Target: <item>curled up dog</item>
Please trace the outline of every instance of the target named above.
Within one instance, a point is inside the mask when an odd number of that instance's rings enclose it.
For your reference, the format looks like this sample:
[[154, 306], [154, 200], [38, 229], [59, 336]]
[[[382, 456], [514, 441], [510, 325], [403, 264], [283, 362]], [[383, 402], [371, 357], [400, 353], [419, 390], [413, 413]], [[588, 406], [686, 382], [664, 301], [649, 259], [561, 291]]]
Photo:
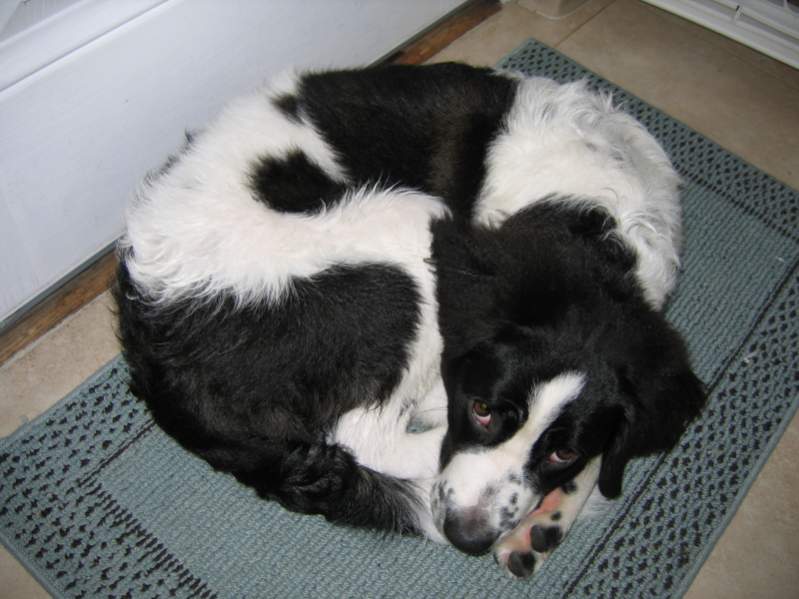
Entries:
[[424, 67], [389, 67], [289, 75], [234, 103], [143, 185], [129, 209], [116, 290], [122, 344], [131, 369], [131, 389], [147, 403], [157, 423], [188, 449], [291, 511], [320, 514], [336, 523], [425, 535], [476, 555], [490, 550], [513, 575], [529, 576], [564, 536], [595, 487], [607, 498], [620, 495], [625, 464], [634, 457], [670, 449], [703, 403], [702, 385], [692, 372], [684, 343], [659, 312], [675, 284], [680, 240], [679, 180], [661, 147], [637, 122], [581, 83], [562, 84], [450, 64]]

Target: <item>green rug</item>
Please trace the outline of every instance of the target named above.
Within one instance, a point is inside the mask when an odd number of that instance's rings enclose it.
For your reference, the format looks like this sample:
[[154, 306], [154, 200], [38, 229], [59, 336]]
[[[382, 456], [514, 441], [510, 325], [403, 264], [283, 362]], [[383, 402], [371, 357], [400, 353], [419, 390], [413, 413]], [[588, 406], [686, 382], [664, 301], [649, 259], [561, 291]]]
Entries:
[[127, 393], [125, 365], [119, 357], [40, 418], [0, 442], [0, 538], [55, 597], [447, 597], [673, 597], [682, 595], [730, 518], [797, 407], [799, 327], [796, 315], [799, 301], [799, 195], [694, 132], [543, 45], [530, 41], [502, 62], [504, 68], [566, 81], [586, 77], [597, 87], [609, 90], [661, 140], [685, 179], [686, 254], [679, 290], [668, 309], [668, 316], [687, 337], [697, 370], [711, 392], [708, 408], [672, 454], [636, 461], [628, 471], [623, 496], [605, 516], [578, 524], [535, 579], [517, 582], [504, 575], [489, 558], [471, 558], [425, 541], [333, 527], [320, 518], [294, 515], [255, 497], [252, 493], [183, 451], [155, 427], [144, 409]]

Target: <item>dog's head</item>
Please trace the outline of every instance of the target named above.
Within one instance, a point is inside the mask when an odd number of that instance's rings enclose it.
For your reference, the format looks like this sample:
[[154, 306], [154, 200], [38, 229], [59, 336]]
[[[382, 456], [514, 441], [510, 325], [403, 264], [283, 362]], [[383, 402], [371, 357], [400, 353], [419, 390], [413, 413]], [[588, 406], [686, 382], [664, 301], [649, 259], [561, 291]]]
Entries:
[[672, 448], [691, 419], [699, 413], [704, 397], [701, 383], [693, 373], [683, 341], [659, 313], [648, 307], [632, 273], [635, 257], [612, 235], [613, 222], [603, 212], [582, 210], [572, 211], [543, 207], [509, 220], [498, 231], [437, 231], [434, 248], [439, 274], [442, 331], [446, 342], [442, 370], [449, 399], [448, 430], [441, 452], [441, 473], [432, 491], [433, 516], [439, 529], [458, 548], [474, 555], [488, 550], [500, 535], [514, 527], [548, 492], [569, 482], [594, 456], [603, 456], [598, 489], [609, 498], [620, 494], [625, 466], [631, 458]]

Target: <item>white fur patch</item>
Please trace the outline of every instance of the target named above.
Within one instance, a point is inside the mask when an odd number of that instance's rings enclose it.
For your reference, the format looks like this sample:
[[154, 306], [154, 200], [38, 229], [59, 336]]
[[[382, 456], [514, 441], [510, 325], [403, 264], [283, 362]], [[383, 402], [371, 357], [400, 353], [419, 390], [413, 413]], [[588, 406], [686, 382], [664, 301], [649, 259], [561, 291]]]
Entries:
[[[440, 449], [446, 429], [446, 395], [440, 380], [436, 358], [440, 355], [430, 352], [418, 360], [428, 365], [427, 378], [421, 373], [411, 372], [409, 376], [405, 376], [389, 400], [380, 406], [357, 407], [345, 414], [339, 419], [329, 441], [343, 445], [352, 451], [359, 463], [372, 469], [403, 479], [433, 479], [438, 473]], [[417, 418], [419, 408], [428, 411], [425, 422], [430, 428], [422, 432], [408, 432], [409, 422]], [[432, 384], [425, 397], [420, 385]], [[410, 371], [416, 367], [411, 363]]]
[[525, 464], [531, 448], [541, 435], [557, 417], [565, 406], [578, 397], [585, 383], [585, 375], [578, 373], [566, 373], [558, 376], [536, 388], [531, 399], [529, 415], [524, 425], [510, 438], [496, 448], [502, 458], [510, 463]]
[[208, 297], [227, 291], [242, 304], [263, 301], [276, 302], [288, 291], [293, 277], [308, 278], [334, 265], [372, 263], [394, 264], [418, 271], [429, 254], [431, 220], [446, 213], [438, 199], [413, 191], [361, 189], [349, 194], [335, 207], [314, 215], [276, 212], [249, 196], [242, 188], [220, 197], [197, 190], [182, 193], [176, 190], [159, 197], [153, 196], [133, 207], [128, 217], [128, 232], [125, 244], [134, 250], [127, 264], [133, 280], [156, 300], [169, 301], [187, 296]]
[[555, 194], [569, 196], [577, 201], [604, 207], [619, 222], [619, 232], [638, 256], [637, 274], [649, 302], [659, 309], [675, 284], [681, 234], [680, 229], [679, 178], [665, 153], [650, 133], [632, 117], [614, 108], [610, 97], [589, 92], [584, 82], [561, 85], [548, 79], [532, 78], [520, 81], [514, 104], [507, 117], [504, 130], [491, 145], [487, 160], [487, 174], [476, 210], [476, 220], [497, 227], [511, 214]]

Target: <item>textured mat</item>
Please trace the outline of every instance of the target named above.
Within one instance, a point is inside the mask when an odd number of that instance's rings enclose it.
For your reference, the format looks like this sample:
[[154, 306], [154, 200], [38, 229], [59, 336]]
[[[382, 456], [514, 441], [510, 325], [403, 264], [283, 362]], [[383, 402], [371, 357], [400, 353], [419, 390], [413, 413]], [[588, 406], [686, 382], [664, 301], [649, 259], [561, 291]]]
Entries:
[[181, 450], [155, 427], [144, 410], [127, 392], [125, 363], [116, 359], [42, 417], [0, 442], [0, 537], [51, 593], [58, 597], [485, 597], [674, 597], [685, 590], [789, 420], [797, 405], [799, 269], [799, 195], [696, 133], [546, 47], [531, 41], [504, 60], [501, 67], [564, 81], [586, 77], [597, 87], [608, 89], [662, 141], [685, 179], [686, 246], [683, 273], [677, 295], [668, 308], [669, 316], [686, 335], [699, 373], [711, 391], [710, 406], [671, 455], [636, 461], [628, 471], [624, 496], [605, 516], [578, 524], [535, 579], [519, 582], [504, 576], [489, 558], [470, 558], [424, 541], [332, 527], [319, 517], [298, 516], [255, 498], [253, 494]]

